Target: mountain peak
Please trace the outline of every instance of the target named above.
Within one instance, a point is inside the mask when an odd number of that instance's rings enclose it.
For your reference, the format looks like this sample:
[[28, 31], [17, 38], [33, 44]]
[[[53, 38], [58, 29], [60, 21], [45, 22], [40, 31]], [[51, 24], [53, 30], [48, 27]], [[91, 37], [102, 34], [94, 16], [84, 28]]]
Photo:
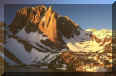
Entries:
[[16, 15], [13, 21], [10, 25], [9, 28], [10, 26], [10, 31], [11, 31], [15, 34], [19, 31], [17, 30], [21, 30], [25, 25], [25, 27], [31, 23], [32, 23], [32, 27], [33, 25], [37, 25], [40, 21], [42, 15], [43, 17], [43, 15], [47, 9], [44, 5], [40, 5], [42, 6], [28, 7], [22, 8], [17, 11], [16, 14]]
[[[9, 27], [11, 32], [15, 34], [17, 33], [24, 28], [26, 29], [24, 30], [28, 33], [38, 31], [42, 33], [48, 37], [50, 41], [51, 41], [56, 44], [58, 44], [62, 43], [61, 37], [64, 36], [68, 38], [72, 36], [72, 32], [78, 28], [79, 27], [78, 24], [74, 23], [68, 16], [62, 16], [57, 13], [54, 11], [53, 11], [51, 6], [47, 8], [46, 6], [42, 5], [41, 6], [29, 7], [22, 8], [17, 11], [16, 14], [16, 15], [13, 21], [10, 25]], [[68, 30], [65, 30], [66, 29]]]

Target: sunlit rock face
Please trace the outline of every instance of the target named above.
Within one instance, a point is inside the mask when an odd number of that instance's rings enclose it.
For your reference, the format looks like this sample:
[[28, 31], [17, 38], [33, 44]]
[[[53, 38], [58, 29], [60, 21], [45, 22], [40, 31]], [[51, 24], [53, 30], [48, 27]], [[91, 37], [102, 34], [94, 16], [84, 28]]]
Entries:
[[52, 11], [52, 8], [49, 8], [46, 12], [44, 17], [42, 19], [39, 25], [38, 26], [38, 27], [40, 30], [41, 31], [47, 36], [48, 36], [48, 37], [52, 42], [56, 43], [58, 37], [57, 33], [58, 33], [56, 21], [55, 15], [56, 16], [55, 12]]

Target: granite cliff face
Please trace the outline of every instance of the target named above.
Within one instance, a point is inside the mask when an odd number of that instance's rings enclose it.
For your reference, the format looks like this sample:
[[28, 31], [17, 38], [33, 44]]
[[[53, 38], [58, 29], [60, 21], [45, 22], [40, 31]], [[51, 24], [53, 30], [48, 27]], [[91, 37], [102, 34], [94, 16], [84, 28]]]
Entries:
[[8, 38], [6, 38], [5, 45], [5, 50], [7, 54], [4, 55], [9, 58], [6, 62], [10, 65], [24, 64], [27, 65], [40, 65], [44, 64], [45, 65], [49, 68], [48, 64], [49, 65], [56, 70], [68, 71], [85, 72], [90, 72], [107, 71], [111, 71], [112, 65], [112, 31], [104, 29], [103, 30], [99, 30], [91, 29], [83, 30], [79, 25], [72, 21], [69, 17], [65, 16], [61, 16], [61, 15], [52, 10], [52, 7], [47, 7], [43, 5], [39, 6], [29, 7], [27, 7], [19, 9], [16, 13], [16, 15], [14, 19], [10, 25], [8, 27], [8, 31], [7, 29], [8, 34]]

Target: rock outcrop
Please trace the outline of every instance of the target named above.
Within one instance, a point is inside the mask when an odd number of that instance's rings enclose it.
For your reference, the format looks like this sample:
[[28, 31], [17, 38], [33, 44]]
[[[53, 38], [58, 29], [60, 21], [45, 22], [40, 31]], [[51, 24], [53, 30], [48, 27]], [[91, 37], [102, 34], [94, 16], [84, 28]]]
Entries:
[[46, 36], [48, 36], [49, 39], [56, 44], [57, 44], [58, 37], [58, 33], [56, 21], [56, 16], [55, 12], [53, 12], [51, 7], [49, 8], [48, 9], [45, 14], [45, 15], [40, 22], [40, 25], [39, 23], [38, 27], [42, 33], [43, 32]]

